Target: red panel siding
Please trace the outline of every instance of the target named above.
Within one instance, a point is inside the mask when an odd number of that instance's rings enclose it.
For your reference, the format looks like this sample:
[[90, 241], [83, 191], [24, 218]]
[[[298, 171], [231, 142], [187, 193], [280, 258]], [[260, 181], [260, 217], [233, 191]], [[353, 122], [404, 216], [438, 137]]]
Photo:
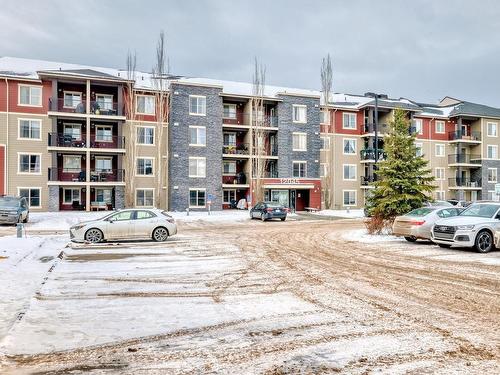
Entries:
[[[364, 126], [364, 111], [336, 111], [333, 116], [333, 120], [332, 125], [333, 123], [334, 132], [340, 134], [362, 134]], [[356, 124], [357, 125], [356, 129], [343, 129], [343, 112], [348, 113], [357, 113]]]
[[5, 146], [0, 146], [0, 195], [4, 195], [5, 193], [5, 185], [6, 177], [5, 172], [6, 174], [5, 167]]

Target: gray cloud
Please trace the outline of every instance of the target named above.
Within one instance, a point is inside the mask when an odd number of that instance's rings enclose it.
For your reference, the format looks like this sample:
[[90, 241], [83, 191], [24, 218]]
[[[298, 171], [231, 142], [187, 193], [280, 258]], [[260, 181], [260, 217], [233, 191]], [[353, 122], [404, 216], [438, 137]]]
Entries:
[[357, 93], [376, 91], [433, 103], [445, 95], [500, 106], [500, 76], [497, 72], [497, 62], [500, 57], [500, 4], [496, 1], [433, 1], [429, 0], [401, 1], [259, 1], [220, 0], [206, 1], [189, 0], [177, 1], [42, 1], [29, 0], [25, 1], [1, 1], [0, 55], [5, 55], [107, 66], [123, 67], [128, 48], [137, 51], [139, 68], [149, 71], [152, 67], [156, 39], [161, 28], [166, 32], [173, 73], [245, 81], [251, 80], [253, 57], [257, 56], [267, 67], [267, 83], [308, 88], [319, 88], [319, 68], [322, 57], [329, 52], [333, 55], [335, 91]]

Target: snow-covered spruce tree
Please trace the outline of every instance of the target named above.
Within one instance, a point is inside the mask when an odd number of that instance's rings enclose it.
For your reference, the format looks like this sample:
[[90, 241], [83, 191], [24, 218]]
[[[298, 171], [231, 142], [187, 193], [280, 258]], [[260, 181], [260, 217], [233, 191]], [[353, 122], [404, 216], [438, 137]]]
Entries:
[[377, 179], [375, 186], [367, 200], [367, 208], [373, 222], [382, 223], [373, 231], [380, 232], [382, 227], [392, 222], [395, 216], [407, 213], [411, 210], [422, 206], [425, 201], [432, 200], [432, 193], [435, 188], [432, 183], [434, 179], [428, 166], [428, 161], [420, 156], [416, 156], [415, 136], [414, 132], [410, 132], [410, 122], [407, 118], [404, 110], [396, 109], [394, 113], [394, 119], [390, 124], [390, 132], [384, 139], [384, 150], [386, 154], [386, 159], [378, 162]]

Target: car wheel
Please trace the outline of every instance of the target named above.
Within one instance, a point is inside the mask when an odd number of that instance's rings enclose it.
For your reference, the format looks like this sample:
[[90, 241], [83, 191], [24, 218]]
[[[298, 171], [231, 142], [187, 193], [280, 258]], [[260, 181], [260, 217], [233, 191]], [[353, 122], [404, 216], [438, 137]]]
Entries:
[[409, 242], [416, 242], [417, 240], [417, 238], [413, 236], [405, 236], [404, 238]]
[[166, 228], [162, 227], [157, 227], [153, 232], [152, 237], [154, 241], [159, 242], [163, 242], [167, 240], [168, 238], [168, 231]]
[[103, 241], [104, 237], [102, 231], [96, 228], [91, 228], [85, 233], [85, 237], [84, 237], [87, 242], [93, 243], [97, 243]]
[[23, 223], [28, 223], [29, 219], [29, 212], [26, 216], [26, 217], [23, 221]]
[[482, 253], [486, 253], [490, 251], [494, 248], [493, 239], [493, 238], [490, 232], [486, 230], [482, 230], [484, 231], [480, 231], [476, 237], [475, 241], [475, 245], [474, 247], [478, 252]]
[[281, 217], [281, 221], [285, 221], [286, 219], [286, 217], [282, 218]]
[[262, 213], [261, 216], [261, 220], [264, 221], [266, 220], [264, 213]]
[[444, 248], [449, 248], [452, 246], [448, 244], [438, 244], [439, 247]]

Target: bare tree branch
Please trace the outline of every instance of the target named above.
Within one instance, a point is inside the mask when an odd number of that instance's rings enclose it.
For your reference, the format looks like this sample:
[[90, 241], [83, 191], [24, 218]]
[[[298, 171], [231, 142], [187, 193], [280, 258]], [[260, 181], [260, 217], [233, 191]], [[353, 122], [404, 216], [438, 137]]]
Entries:
[[127, 118], [129, 119], [128, 124], [126, 127], [126, 152], [125, 157], [127, 168], [125, 172], [125, 203], [126, 207], [133, 207], [135, 203], [135, 180], [134, 176], [137, 140], [136, 128], [135, 123], [136, 117], [135, 112], [136, 108], [135, 104], [134, 85], [136, 77], [136, 60], [137, 62], [136, 52], [128, 51], [126, 60], [127, 78], [128, 81], [126, 85], [127, 91], [124, 96], [125, 98], [125, 107]]
[[[323, 102], [326, 109], [325, 114], [330, 122], [330, 113], [328, 106], [333, 87], [333, 73], [330, 53], [322, 59], [321, 72], [320, 74], [323, 99]], [[325, 163], [327, 165], [326, 176], [325, 175], [322, 182], [323, 186], [325, 208], [329, 209], [332, 208], [332, 200], [333, 172], [333, 147], [329, 139], [330, 145], [329, 149], [324, 151]]]

